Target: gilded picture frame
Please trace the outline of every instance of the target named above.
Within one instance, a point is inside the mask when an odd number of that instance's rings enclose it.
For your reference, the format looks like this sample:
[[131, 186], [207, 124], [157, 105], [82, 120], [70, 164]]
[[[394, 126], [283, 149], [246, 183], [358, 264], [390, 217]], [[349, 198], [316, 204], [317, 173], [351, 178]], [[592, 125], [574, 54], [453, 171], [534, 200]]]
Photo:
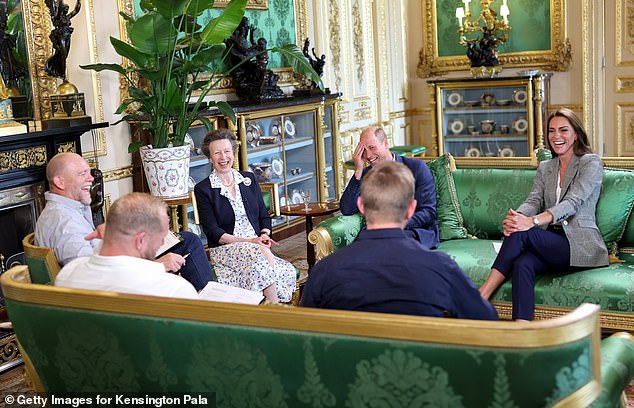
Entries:
[[[268, 9], [268, 0], [248, 0], [246, 8], [249, 9]], [[214, 7], [219, 8], [224, 8], [229, 2], [229, 0], [216, 0], [214, 3]]]
[[[566, 20], [565, 16], [566, 0], [540, 0], [546, 3], [540, 5], [547, 12], [531, 16], [527, 16], [516, 9], [510, 4], [511, 14], [509, 18], [511, 27], [508, 38], [513, 39], [513, 21], [519, 19], [534, 18], [550, 27], [550, 44], [542, 49], [526, 49], [518, 50], [510, 49], [506, 52], [499, 52], [500, 63], [506, 67], [537, 67], [545, 70], [564, 71], [570, 68], [571, 58], [571, 45], [569, 40], [566, 36]], [[449, 21], [456, 25], [455, 43], [458, 43], [457, 22], [455, 18], [455, 8], [463, 4], [458, 0], [421, 0], [423, 13], [423, 31], [424, 45], [419, 54], [419, 63], [417, 69], [417, 75], [422, 78], [443, 75], [451, 71], [469, 70], [470, 64], [465, 52], [453, 55], [442, 55], [439, 49], [444, 51], [443, 41], [453, 41], [453, 37], [449, 36], [441, 37], [439, 33], [439, 27]], [[472, 5], [477, 2], [473, 0]], [[476, 5], [478, 11], [480, 6]]]

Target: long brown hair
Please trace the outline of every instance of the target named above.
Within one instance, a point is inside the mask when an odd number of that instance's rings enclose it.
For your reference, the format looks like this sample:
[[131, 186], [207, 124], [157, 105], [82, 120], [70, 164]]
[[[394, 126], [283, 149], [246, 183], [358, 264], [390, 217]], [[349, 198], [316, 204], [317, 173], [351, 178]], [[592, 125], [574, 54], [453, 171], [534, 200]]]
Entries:
[[[589, 143], [588, 137], [579, 117], [570, 109], [566, 108], [561, 108], [551, 113], [547, 121], [546, 133], [548, 136], [551, 120], [555, 117], [562, 117], [568, 120], [576, 134], [577, 138], [573, 145], [573, 151], [576, 156], [583, 156], [584, 154], [593, 153], [592, 149]], [[553, 157], [558, 156], [551, 147], [549, 138], [547, 135], [546, 140], [547, 146], [550, 150]]]

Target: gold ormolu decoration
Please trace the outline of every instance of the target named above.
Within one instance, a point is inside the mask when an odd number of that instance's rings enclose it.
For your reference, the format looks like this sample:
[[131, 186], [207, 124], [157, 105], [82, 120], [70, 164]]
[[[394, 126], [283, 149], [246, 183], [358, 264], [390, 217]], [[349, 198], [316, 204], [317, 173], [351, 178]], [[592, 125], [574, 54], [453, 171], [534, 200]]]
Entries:
[[57, 152], [60, 153], [76, 153], [76, 147], [74, 142], [69, 142], [65, 143], [62, 143], [57, 145]]
[[363, 48], [363, 28], [361, 20], [361, 15], [359, 2], [355, 0], [352, 11], [354, 28], [353, 45], [355, 52], [355, 60], [357, 71], [357, 81], [361, 86], [364, 82], [364, 72], [365, 66]]
[[341, 75], [342, 71], [341, 64], [342, 57], [341, 56], [342, 52], [340, 47], [341, 41], [341, 33], [340, 35], [341, 28], [339, 18], [339, 6], [337, 0], [329, 0], [329, 12], [330, 44], [331, 58], [333, 66], [333, 71], [335, 74], [336, 89], [341, 89], [342, 79]]
[[[571, 51], [570, 41], [565, 37], [566, 31], [565, 16], [566, 0], [550, 0], [551, 40], [551, 49], [543, 51], [533, 51], [506, 53], [499, 56], [499, 62], [507, 67], [541, 67], [546, 70], [564, 71], [569, 69], [571, 61]], [[417, 75], [422, 78], [443, 75], [450, 71], [469, 70], [469, 59], [463, 56], [440, 57], [438, 53], [437, 25], [436, 18], [436, 0], [423, 0], [423, 30], [424, 44], [419, 53], [419, 63], [417, 69]]]
[[0, 340], [0, 366], [15, 360], [19, 358], [20, 354], [16, 336], [14, 333], [10, 335], [5, 337]]
[[22, 169], [34, 166], [44, 166], [47, 162], [46, 146], [37, 146], [28, 148], [9, 151], [0, 152], [0, 172], [6, 172], [11, 170]]

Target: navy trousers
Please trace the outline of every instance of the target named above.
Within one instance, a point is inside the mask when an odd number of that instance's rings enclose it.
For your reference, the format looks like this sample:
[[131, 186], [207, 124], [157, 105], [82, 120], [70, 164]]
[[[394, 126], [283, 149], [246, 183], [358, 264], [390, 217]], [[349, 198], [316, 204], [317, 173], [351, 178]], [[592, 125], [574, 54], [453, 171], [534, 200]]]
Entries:
[[570, 250], [568, 241], [563, 229], [556, 230], [552, 228], [546, 230], [538, 228], [532, 228], [526, 231], [516, 232], [505, 238], [493, 266], [506, 277], [511, 273], [512, 283], [512, 315], [513, 319], [533, 320], [535, 299], [534, 290], [535, 277], [548, 272], [560, 272], [570, 270]]
[[204, 248], [200, 239], [197, 235], [190, 232], [181, 231], [180, 236], [184, 239], [169, 251], [184, 256], [190, 254], [186, 259], [184, 264], [179, 271], [180, 275], [191, 283], [198, 292], [205, 287], [208, 282], [214, 280], [212, 270]]

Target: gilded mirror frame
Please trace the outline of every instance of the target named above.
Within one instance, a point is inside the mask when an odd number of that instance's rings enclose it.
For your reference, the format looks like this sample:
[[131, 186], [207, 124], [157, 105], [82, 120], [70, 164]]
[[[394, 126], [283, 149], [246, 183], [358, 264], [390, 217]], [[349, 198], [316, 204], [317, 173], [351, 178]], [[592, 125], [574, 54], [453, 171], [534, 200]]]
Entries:
[[48, 9], [43, 0], [22, 0], [22, 8], [24, 19], [24, 26], [28, 55], [28, 62], [31, 80], [31, 86], [34, 120], [42, 120], [51, 116], [51, 108], [49, 98], [56, 90], [56, 84], [54, 80], [45, 73], [44, 66], [52, 48], [48, 34], [51, 30], [51, 25], [48, 13]]
[[[566, 0], [550, 0], [550, 13], [551, 49], [543, 51], [531, 51], [500, 53], [499, 58], [501, 64], [506, 67], [539, 67], [546, 70], [565, 71], [570, 67], [572, 55], [570, 42], [566, 35]], [[417, 75], [422, 78], [443, 75], [451, 71], [469, 70], [470, 64], [466, 55], [458, 56], [440, 57], [438, 51], [437, 0], [421, 0], [423, 13], [423, 31], [424, 45], [419, 54], [419, 62], [417, 68]]]

